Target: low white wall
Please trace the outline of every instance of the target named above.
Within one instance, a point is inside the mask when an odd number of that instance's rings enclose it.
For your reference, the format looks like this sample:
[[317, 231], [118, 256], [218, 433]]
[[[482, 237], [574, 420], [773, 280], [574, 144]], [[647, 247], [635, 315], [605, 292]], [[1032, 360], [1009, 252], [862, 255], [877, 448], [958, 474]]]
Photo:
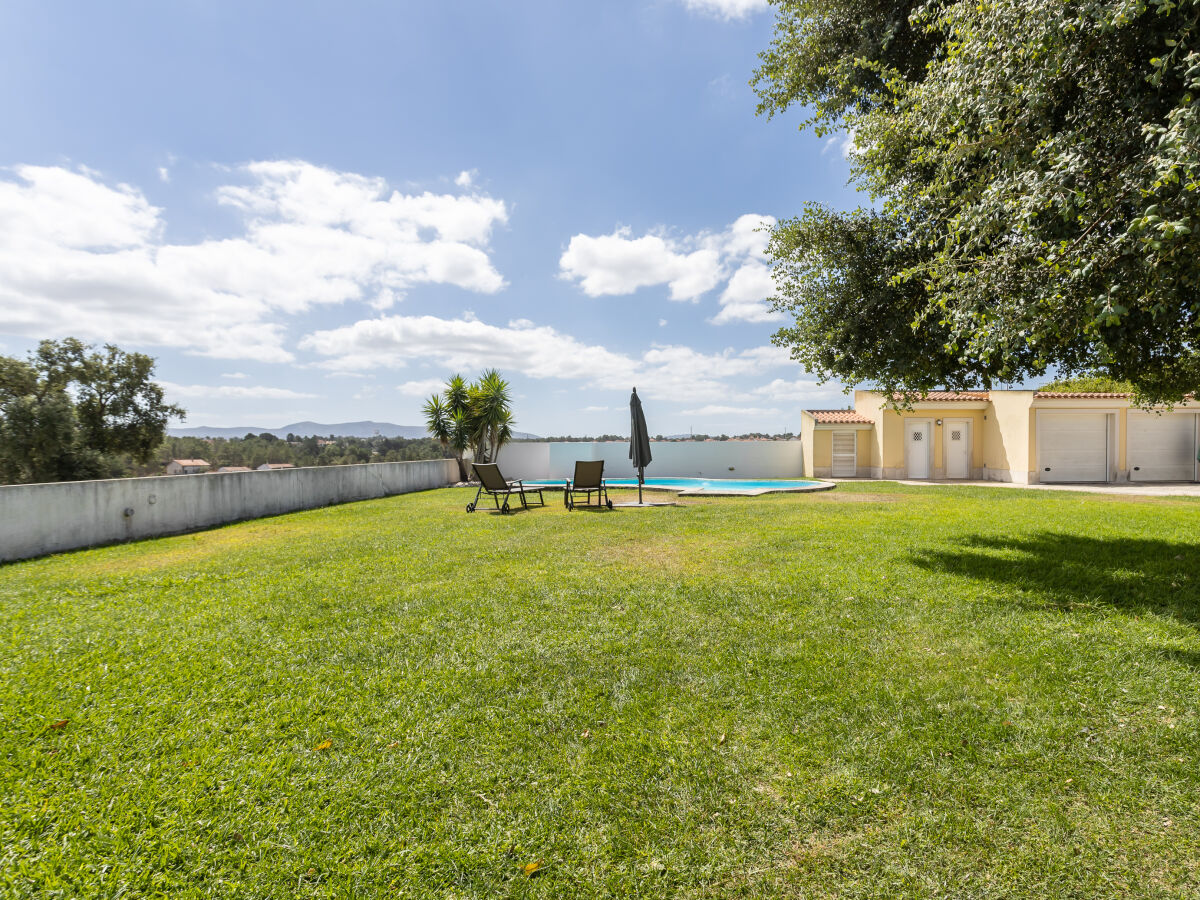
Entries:
[[0, 560], [13, 560], [99, 544], [179, 533], [231, 522], [316, 507], [435, 488], [457, 481], [458, 473], [454, 459], [300, 468], [283, 470], [104, 480], [30, 485], [0, 486]]
[[550, 467], [550, 443], [531, 443], [522, 442], [505, 444], [501, 449], [496, 461], [506, 479], [539, 478], [547, 477]]
[[[647, 476], [668, 477], [745, 478], [802, 478], [801, 441], [729, 441], [684, 442], [651, 441], [652, 463], [646, 470]], [[593, 442], [513, 443], [504, 447], [498, 460], [502, 472], [507, 478], [554, 479], [571, 477], [576, 460], [605, 460], [605, 477], [629, 477], [636, 474], [628, 458], [628, 441], [616, 442]]]

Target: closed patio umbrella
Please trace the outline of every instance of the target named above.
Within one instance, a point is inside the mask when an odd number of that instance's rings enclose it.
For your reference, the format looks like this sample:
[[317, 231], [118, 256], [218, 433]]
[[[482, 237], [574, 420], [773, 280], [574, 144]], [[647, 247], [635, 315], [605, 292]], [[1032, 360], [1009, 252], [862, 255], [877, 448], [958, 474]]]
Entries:
[[631, 420], [631, 431], [629, 457], [638, 474], [639, 498], [639, 505], [642, 505], [642, 488], [644, 481], [644, 469], [652, 460], [648, 431], [640, 399], [634, 387], [630, 400]]

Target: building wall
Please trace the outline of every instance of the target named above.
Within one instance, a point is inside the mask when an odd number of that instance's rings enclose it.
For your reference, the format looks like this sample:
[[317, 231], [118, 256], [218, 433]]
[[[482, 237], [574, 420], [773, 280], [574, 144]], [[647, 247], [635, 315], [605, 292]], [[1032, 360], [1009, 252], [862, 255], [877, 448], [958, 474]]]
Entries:
[[1036, 483], [1035, 427], [1033, 405], [1034, 391], [992, 391], [991, 396], [991, 407], [988, 413], [986, 475], [987, 479], [1022, 484]]
[[[647, 476], [669, 477], [746, 478], [803, 478], [802, 441], [731, 441], [651, 442], [652, 464], [645, 469]], [[539, 442], [508, 445], [502, 450], [498, 460], [502, 473], [509, 479], [562, 479], [573, 477], [575, 460], [605, 460], [605, 477], [631, 477], [636, 475], [628, 457], [628, 442]]]
[[814, 430], [813, 441], [813, 457], [814, 473], [824, 473], [822, 477], [830, 477], [832, 470], [832, 431], [826, 429]]
[[833, 477], [832, 453], [833, 433], [841, 431], [853, 431], [856, 435], [856, 477], [872, 477], [871, 461], [874, 444], [874, 428], [858, 425], [834, 426], [824, 425], [817, 427], [814, 423], [806, 434], [802, 426], [802, 437], [804, 445], [804, 477], [827, 478]]
[[801, 426], [800, 435], [801, 439], [802, 473], [803, 477], [810, 478], [815, 477], [814, 468], [814, 451], [815, 419], [807, 413], [801, 412]]
[[303, 468], [271, 471], [121, 479], [30, 485], [0, 486], [0, 560], [14, 560], [88, 546], [198, 530], [220, 524], [327, 505], [440, 487], [457, 480], [457, 467], [453, 459]]
[[932, 479], [945, 478], [945, 443], [947, 430], [944, 422], [949, 419], [969, 421], [971, 446], [970, 477], [981, 477], [984, 465], [983, 410], [954, 408], [953, 404], [939, 405], [900, 411], [884, 410], [881, 414], [885, 423], [884, 477], [906, 478], [908, 471], [905, 453], [906, 419], [928, 420], [931, 424], [932, 456], [930, 475]]
[[881, 478], [883, 469], [883, 442], [884, 434], [882, 422], [882, 412], [884, 403], [882, 395], [871, 391], [855, 390], [854, 408], [857, 412], [874, 423], [874, 427], [860, 435], [860, 451], [864, 441], [867, 446], [867, 460], [865, 464], [868, 470], [865, 474], [870, 477]]

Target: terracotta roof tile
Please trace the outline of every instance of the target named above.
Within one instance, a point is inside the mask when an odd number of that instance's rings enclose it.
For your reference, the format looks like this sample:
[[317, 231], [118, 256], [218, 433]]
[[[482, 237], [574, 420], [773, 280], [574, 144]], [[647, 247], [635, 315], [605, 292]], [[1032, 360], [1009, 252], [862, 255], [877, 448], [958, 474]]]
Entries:
[[840, 410], [805, 410], [808, 414], [812, 416], [817, 423], [824, 424], [873, 424], [872, 420], [853, 410], [838, 409]]
[[[911, 399], [915, 402], [944, 402], [989, 400], [989, 391], [931, 391], [921, 395], [913, 395]], [[903, 394], [895, 393], [893, 398], [897, 400], [903, 399]]]

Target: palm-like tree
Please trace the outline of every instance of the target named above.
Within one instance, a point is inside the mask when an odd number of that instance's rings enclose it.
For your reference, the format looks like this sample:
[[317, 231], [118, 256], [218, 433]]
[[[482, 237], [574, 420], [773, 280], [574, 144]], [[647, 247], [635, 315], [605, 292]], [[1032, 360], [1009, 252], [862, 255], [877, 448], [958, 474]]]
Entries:
[[458, 478], [463, 481], [467, 481], [467, 466], [462, 460], [463, 451], [467, 449], [467, 445], [462, 438], [464, 417], [462, 409], [452, 409], [450, 402], [435, 394], [425, 402], [425, 426], [431, 437], [442, 445], [442, 450], [454, 450], [455, 459], [458, 463]]
[[511, 437], [511, 427], [513, 419], [510, 407], [510, 391], [508, 382], [493, 368], [482, 373], [478, 382], [471, 386], [469, 404], [470, 415], [474, 425], [474, 441], [478, 456], [482, 456], [485, 461], [495, 462], [501, 448]]
[[423, 406], [428, 432], [445, 448], [453, 451], [463, 480], [467, 479], [464, 455], [469, 448], [478, 462], [494, 462], [504, 444], [511, 440], [514, 420], [510, 406], [510, 384], [493, 368], [482, 373], [478, 381], [468, 384], [459, 373], [449, 379], [442, 394], [432, 396]]

